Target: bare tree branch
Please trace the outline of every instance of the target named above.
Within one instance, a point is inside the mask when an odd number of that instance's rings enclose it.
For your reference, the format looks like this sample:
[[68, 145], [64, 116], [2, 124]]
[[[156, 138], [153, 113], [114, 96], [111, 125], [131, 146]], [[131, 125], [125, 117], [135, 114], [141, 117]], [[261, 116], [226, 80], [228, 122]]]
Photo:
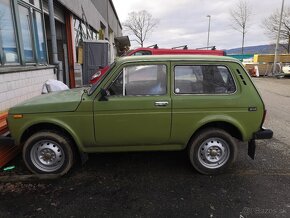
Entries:
[[149, 33], [151, 33], [156, 26], [158, 22], [156, 19], [154, 19], [150, 13], [144, 10], [137, 12], [130, 12], [128, 15], [128, 19], [122, 24], [125, 30], [126, 31], [132, 34], [136, 37], [135, 41], [137, 41], [140, 46], [143, 47], [144, 42], [147, 38]]
[[232, 28], [236, 30], [241, 33], [242, 33], [242, 55], [244, 51], [244, 47], [245, 35], [246, 35], [248, 26], [249, 20], [252, 14], [252, 12], [251, 8], [247, 2], [243, 0], [240, 0], [230, 12], [230, 14], [232, 18]]
[[[280, 34], [280, 41], [282, 48], [284, 48], [287, 53], [290, 53], [290, 7], [289, 7], [285, 9], [284, 10], [282, 17], [281, 27]], [[280, 11], [277, 9], [268, 17], [264, 19], [262, 23], [266, 33], [270, 39], [276, 39], [278, 31], [279, 25], [280, 15]]]

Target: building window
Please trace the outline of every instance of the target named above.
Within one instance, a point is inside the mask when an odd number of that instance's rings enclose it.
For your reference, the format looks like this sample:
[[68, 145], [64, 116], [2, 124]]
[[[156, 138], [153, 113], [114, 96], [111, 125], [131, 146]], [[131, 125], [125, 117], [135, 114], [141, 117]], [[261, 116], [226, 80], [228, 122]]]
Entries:
[[44, 34], [42, 12], [43, 11], [39, 10], [41, 5], [39, 0], [25, 0], [30, 4], [26, 4], [21, 1], [19, 1], [18, 9], [19, 13], [20, 22], [20, 26], [22, 34], [21, 37], [23, 45], [24, 62], [29, 63], [45, 63], [47, 60], [46, 53], [46, 44]]
[[40, 0], [28, 0], [20, 1], [0, 0], [0, 61], [1, 65], [14, 64], [20, 63], [25, 65], [27, 63], [47, 63], [47, 53], [42, 12], [41, 8], [41, 4]]
[[36, 11], [33, 11], [33, 19], [36, 36], [35, 38], [36, 44], [36, 51], [38, 55], [38, 61], [42, 63], [42, 62], [46, 62], [46, 43], [44, 35], [43, 27], [42, 14]]
[[24, 0], [24, 1], [33, 5], [38, 8], [40, 8], [40, 0]]
[[78, 44], [84, 40], [94, 40], [98, 39], [98, 35], [97, 31], [95, 31], [92, 27], [87, 24], [83, 23], [79, 18], [75, 17], [73, 19], [74, 29], [74, 33], [75, 45], [78, 46], [80, 45]]
[[21, 30], [22, 38], [24, 53], [24, 58], [25, 62], [34, 62], [34, 54], [32, 42], [33, 42], [31, 31], [30, 14], [28, 13], [30, 13], [29, 9], [19, 5], [19, 13]]
[[13, 21], [12, 12], [9, 0], [0, 0], [0, 63], [3, 64], [15, 63], [19, 63], [18, 49], [17, 48], [16, 43], [14, 23]]

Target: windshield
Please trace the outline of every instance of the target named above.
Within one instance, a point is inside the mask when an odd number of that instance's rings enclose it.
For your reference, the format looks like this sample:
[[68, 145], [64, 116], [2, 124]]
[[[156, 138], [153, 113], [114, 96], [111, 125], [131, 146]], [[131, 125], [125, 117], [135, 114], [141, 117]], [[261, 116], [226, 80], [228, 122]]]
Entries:
[[113, 67], [115, 66], [115, 62], [113, 62], [110, 66], [106, 73], [104, 73], [101, 77], [96, 83], [92, 85], [88, 92], [88, 95], [91, 95], [96, 89], [99, 85], [107, 76], [110, 72]]

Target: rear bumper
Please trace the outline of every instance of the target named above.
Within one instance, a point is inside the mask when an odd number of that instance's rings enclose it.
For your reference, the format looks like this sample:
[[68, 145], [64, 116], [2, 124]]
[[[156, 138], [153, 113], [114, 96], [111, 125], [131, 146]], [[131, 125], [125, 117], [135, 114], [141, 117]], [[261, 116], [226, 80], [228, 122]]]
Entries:
[[262, 127], [261, 130], [260, 130], [254, 134], [254, 139], [271, 139], [273, 136], [273, 131], [269, 129], [266, 129]]
[[255, 140], [264, 139], [271, 139], [273, 136], [273, 131], [269, 129], [266, 129], [262, 127], [261, 129], [253, 134], [253, 138], [248, 142], [248, 154], [253, 160], [255, 156], [255, 152], [256, 146]]

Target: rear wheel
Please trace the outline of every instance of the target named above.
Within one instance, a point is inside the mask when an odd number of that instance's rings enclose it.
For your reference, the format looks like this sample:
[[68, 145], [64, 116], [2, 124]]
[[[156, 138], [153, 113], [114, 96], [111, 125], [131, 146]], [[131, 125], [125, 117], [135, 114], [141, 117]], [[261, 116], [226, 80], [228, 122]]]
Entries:
[[206, 129], [201, 132], [198, 136], [193, 139], [189, 147], [189, 157], [192, 164], [196, 170], [203, 174], [217, 174], [222, 172], [229, 167], [234, 160], [236, 155], [237, 149], [236, 143], [233, 137], [223, 130], [219, 129], [212, 128]]
[[26, 165], [31, 172], [38, 174], [58, 174], [62, 175], [68, 172], [72, 166], [74, 161], [74, 157], [72, 147], [72, 143], [70, 139], [59, 133], [55, 132], [46, 131], [42, 131], [34, 134], [28, 138], [23, 147], [23, 158]]

